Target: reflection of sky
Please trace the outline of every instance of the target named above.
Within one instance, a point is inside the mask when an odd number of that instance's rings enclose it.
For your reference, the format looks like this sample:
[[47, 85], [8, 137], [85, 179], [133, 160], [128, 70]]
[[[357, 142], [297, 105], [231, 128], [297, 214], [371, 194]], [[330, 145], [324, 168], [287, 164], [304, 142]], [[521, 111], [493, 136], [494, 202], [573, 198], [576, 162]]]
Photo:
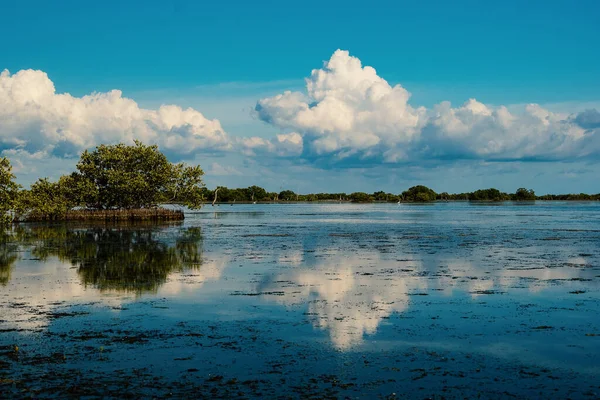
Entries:
[[208, 282], [214, 282], [220, 279], [225, 269], [228, 265], [229, 257], [224, 255], [220, 255], [212, 260], [205, 259], [199, 269], [193, 269], [171, 274], [166, 282], [159, 287], [157, 295], [169, 297], [186, 296], [192, 295], [204, 286]]
[[[361, 342], [364, 334], [374, 334], [381, 320], [387, 317], [393, 312], [402, 312], [409, 306], [409, 293], [416, 290], [423, 289], [427, 282], [416, 276], [365, 275], [366, 271], [398, 267], [398, 262], [380, 259], [379, 254], [362, 252], [359, 256], [351, 257], [341, 254], [329, 255], [328, 259], [314, 268], [308, 269], [298, 268], [292, 272], [277, 275], [259, 285], [259, 291], [281, 291], [284, 295], [276, 298], [281, 304], [290, 305], [308, 303], [308, 314], [315, 327], [329, 330], [332, 342], [338, 349], [346, 349]], [[366, 259], [375, 264], [376, 268], [362, 268]]]
[[44, 328], [50, 323], [48, 314], [56, 311], [63, 306], [75, 303], [97, 303], [108, 306], [115, 307], [119, 306], [130, 297], [111, 293], [101, 293], [96, 289], [82, 285], [77, 273], [70, 263], [61, 262], [54, 256], [42, 263], [34, 260], [27, 260], [17, 261], [14, 265], [10, 282], [2, 290], [2, 301], [0, 305], [2, 312], [2, 322], [0, 326], [6, 326], [13, 329], [34, 330]]
[[[465, 299], [471, 303], [513, 301], [519, 297], [525, 301], [562, 296], [583, 300], [591, 298], [597, 285], [599, 252], [597, 232], [591, 231], [585, 212], [578, 216], [576, 206], [554, 217], [531, 217], [536, 211], [551, 214], [546, 208], [529, 207], [526, 215], [507, 207], [469, 207], [444, 204], [430, 207], [364, 206], [301, 205], [297, 208], [259, 205], [227, 207], [232, 210], [247, 210], [236, 215], [234, 211], [214, 219], [214, 212], [194, 214], [185, 223], [202, 225], [204, 253], [201, 267], [172, 272], [158, 287], [156, 293], [144, 293], [141, 297], [164, 298], [171, 302], [192, 305], [202, 303], [225, 313], [235, 308], [237, 318], [251, 318], [251, 307], [287, 310], [302, 310], [307, 314], [298, 316], [327, 334], [336, 349], [347, 350], [358, 346], [393, 322], [394, 315], [432, 312], [457, 299]], [[28, 253], [23, 253], [22, 259], [13, 265], [10, 279], [6, 286], [0, 288], [0, 308], [3, 314], [1, 325], [24, 329], [44, 328], [50, 323], [46, 313], [74, 304], [87, 303], [118, 308], [123, 304], [140, 300], [136, 295], [97, 290], [93, 285], [82, 286], [77, 270], [51, 256], [44, 262], [29, 259]], [[270, 292], [278, 295], [235, 297], [230, 293], [252, 294]], [[423, 302], [433, 300], [439, 303], [425, 307]], [[574, 297], [569, 291], [587, 292]], [[261, 212], [245, 212], [256, 206]], [[24, 308], [13, 307], [14, 303], [25, 304]]]
[[[308, 317], [315, 327], [328, 330], [335, 348], [348, 349], [362, 342], [365, 334], [375, 334], [380, 323], [394, 312], [402, 312], [408, 309], [413, 296], [436, 290], [448, 296], [455, 291], [466, 292], [474, 299], [497, 292], [507, 292], [525, 288], [532, 293], [538, 292], [550, 287], [557, 281], [576, 281], [567, 283], [580, 284], [579, 280], [593, 277], [593, 271], [586, 269], [587, 261], [582, 258], [568, 260], [572, 265], [563, 267], [547, 268], [539, 266], [520, 269], [483, 269], [474, 262], [460, 259], [445, 259], [437, 254], [435, 258], [413, 261], [382, 258], [381, 253], [370, 251], [361, 251], [354, 255], [328, 253], [325, 259], [312, 266], [303, 265], [295, 251], [289, 257], [279, 256], [279, 260], [296, 260], [296, 267], [292, 271], [270, 276], [258, 286], [257, 292], [280, 292], [282, 296], [268, 296], [274, 301], [287, 306], [306, 304]], [[441, 266], [436, 269], [429, 265], [431, 273], [427, 273], [426, 264], [434, 262]], [[484, 259], [486, 255], [478, 254]]]
[[9, 329], [30, 330], [44, 329], [50, 324], [54, 313], [66, 311], [73, 305], [81, 305], [112, 308], [117, 313], [122, 306], [146, 297], [172, 297], [192, 295], [199, 290], [208, 282], [217, 281], [228, 264], [227, 257], [217, 257], [213, 260], [206, 260], [201, 267], [171, 274], [167, 282], [160, 287], [157, 292], [139, 295], [115, 290], [100, 290], [92, 285], [83, 285], [75, 267], [70, 263], [61, 261], [55, 257], [50, 257], [43, 262], [31, 258], [26, 252], [24, 258], [16, 262], [12, 269], [11, 280], [1, 290], [0, 301], [1, 327]]

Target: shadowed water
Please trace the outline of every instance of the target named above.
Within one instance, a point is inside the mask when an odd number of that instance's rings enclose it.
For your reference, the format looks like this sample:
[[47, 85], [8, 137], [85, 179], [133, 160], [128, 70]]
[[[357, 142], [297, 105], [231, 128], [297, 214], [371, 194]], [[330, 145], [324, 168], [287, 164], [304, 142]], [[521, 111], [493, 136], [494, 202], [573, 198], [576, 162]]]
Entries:
[[541, 203], [531, 204], [489, 204], [443, 203], [432, 205], [353, 205], [345, 204], [245, 205], [210, 207], [187, 213], [184, 225], [86, 226], [81, 225], [19, 226], [0, 237], [0, 393], [13, 397], [131, 396], [256, 397], [372, 397], [593, 398], [600, 397], [600, 290], [600, 203]]

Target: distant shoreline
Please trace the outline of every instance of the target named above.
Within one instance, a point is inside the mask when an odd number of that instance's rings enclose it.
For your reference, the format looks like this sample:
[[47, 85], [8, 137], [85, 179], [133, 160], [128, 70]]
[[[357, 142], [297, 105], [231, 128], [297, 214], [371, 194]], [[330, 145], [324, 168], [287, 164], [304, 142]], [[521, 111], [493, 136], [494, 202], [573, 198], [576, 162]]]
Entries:
[[[501, 200], [497, 201], [491, 200], [439, 200], [428, 202], [412, 202], [406, 201], [402, 202], [374, 200], [376, 201], [355, 202], [350, 200], [318, 200], [310, 201], [306, 200], [292, 201], [281, 200], [275, 201], [271, 200], [251, 202], [253, 201], [217, 202], [216, 201], [215, 206], [220, 205], [232, 205], [272, 204], [414, 204], [419, 205], [441, 203], [517, 203], [519, 204], [541, 202], [568, 202], [572, 203], [579, 202], [587, 202], [592, 203], [600, 201], [595, 199], [590, 200], [582, 199], [539, 199], [534, 200]], [[211, 207], [211, 203], [207, 202], [202, 207]]]

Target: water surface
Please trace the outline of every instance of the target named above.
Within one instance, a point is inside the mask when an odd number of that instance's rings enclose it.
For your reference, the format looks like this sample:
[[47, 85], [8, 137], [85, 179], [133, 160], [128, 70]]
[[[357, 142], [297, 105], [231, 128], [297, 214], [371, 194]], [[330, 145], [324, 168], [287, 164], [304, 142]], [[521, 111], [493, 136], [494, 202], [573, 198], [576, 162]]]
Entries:
[[0, 241], [0, 393], [13, 397], [124, 396], [252, 397], [385, 398], [403, 397], [564, 398], [598, 398], [600, 394], [600, 291], [600, 203], [538, 202], [534, 204], [489, 204], [443, 203], [428, 205], [281, 204], [218, 206], [187, 213], [184, 224], [119, 226], [25, 225], [8, 232]]

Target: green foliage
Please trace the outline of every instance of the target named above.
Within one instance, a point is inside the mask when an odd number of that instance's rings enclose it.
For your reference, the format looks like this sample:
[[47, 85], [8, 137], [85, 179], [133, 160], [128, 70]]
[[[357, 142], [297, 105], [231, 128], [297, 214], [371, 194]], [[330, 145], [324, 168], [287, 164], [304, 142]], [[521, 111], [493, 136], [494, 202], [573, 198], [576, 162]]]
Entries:
[[77, 165], [78, 171], [61, 177], [57, 182], [51, 182], [46, 178], [40, 179], [32, 185], [30, 189], [17, 193], [18, 186], [12, 182], [13, 176], [10, 172], [10, 165], [6, 159], [0, 159], [1, 179], [0, 183], [1, 215], [5, 218], [8, 209], [14, 211], [17, 217], [35, 220], [51, 220], [62, 219], [69, 211], [78, 207], [95, 210], [124, 210], [152, 208], [162, 203], [174, 202], [193, 208], [200, 208], [204, 200], [205, 189], [202, 181], [203, 171], [199, 166], [189, 166], [182, 163], [172, 165], [156, 146], [147, 146], [136, 140], [134, 145], [128, 146], [123, 144], [98, 146], [94, 151], [84, 151]]
[[548, 194], [540, 196], [536, 196], [536, 199], [552, 201], [552, 200], [565, 201], [596, 201], [600, 200], [600, 194], [592, 194], [592, 195], [584, 193], [580, 193], [578, 194], [560, 194], [556, 195], [552, 194]]
[[521, 188], [520, 187], [512, 197], [513, 200], [518, 201], [532, 201], [536, 200], [535, 192], [531, 189]]
[[81, 174], [73, 173], [70, 175], [66, 175], [59, 178], [58, 184], [60, 192], [69, 208], [80, 207], [84, 207], [89, 199], [98, 199], [98, 190], [92, 181], [85, 179]]
[[293, 201], [297, 199], [297, 194], [290, 190], [284, 190], [280, 192], [278, 196], [278, 199], [284, 201]]
[[383, 191], [380, 191], [373, 193], [372, 197], [377, 201], [386, 202], [397, 202], [401, 197], [390, 193], [387, 193]]
[[357, 203], [363, 203], [370, 202], [374, 201], [374, 200], [373, 196], [363, 192], [355, 192], [349, 195], [352, 202]]
[[436, 192], [429, 188], [425, 186], [421, 185], [417, 185], [410, 188], [402, 193], [402, 198], [403, 196], [404, 201], [411, 202], [432, 202], [436, 200], [437, 196]]
[[508, 200], [511, 198], [508, 194], [500, 192], [498, 189], [492, 188], [487, 189], [483, 189], [470, 193], [468, 197], [470, 201], [497, 201], [495, 202]]
[[246, 190], [251, 201], [261, 201], [268, 200], [268, 195], [265, 189], [261, 187], [257, 186], [251, 186], [246, 189]]
[[13, 210], [18, 196], [19, 185], [15, 184], [15, 176], [12, 172], [12, 167], [9, 160], [3, 157], [0, 160], [0, 227], [5, 226], [10, 223], [13, 219], [9, 212]]
[[204, 173], [200, 166], [188, 166], [182, 163], [172, 165], [172, 170], [168, 185], [166, 186], [165, 191], [158, 196], [159, 202], [176, 202], [184, 205], [191, 209], [196, 209], [201, 207], [204, 200], [204, 184], [202, 180]]
[[32, 184], [30, 190], [22, 191], [19, 196], [19, 200], [15, 208], [16, 213], [20, 216], [27, 215], [39, 220], [54, 220], [59, 218], [75, 205], [70, 203], [66, 195], [66, 189], [64, 180], [55, 183], [51, 182], [45, 177]]
[[180, 202], [191, 208], [199, 208], [203, 200], [202, 191], [202, 169], [198, 166], [187, 166], [183, 164], [173, 164], [168, 161], [165, 155], [161, 153], [155, 145], [147, 146], [136, 140], [134, 146], [128, 146], [123, 144], [111, 145], [100, 145], [93, 152], [84, 151], [77, 166], [78, 172], [71, 176], [72, 181], [82, 185], [87, 189], [82, 200], [88, 208], [99, 209], [125, 209], [153, 207], [163, 202]]

